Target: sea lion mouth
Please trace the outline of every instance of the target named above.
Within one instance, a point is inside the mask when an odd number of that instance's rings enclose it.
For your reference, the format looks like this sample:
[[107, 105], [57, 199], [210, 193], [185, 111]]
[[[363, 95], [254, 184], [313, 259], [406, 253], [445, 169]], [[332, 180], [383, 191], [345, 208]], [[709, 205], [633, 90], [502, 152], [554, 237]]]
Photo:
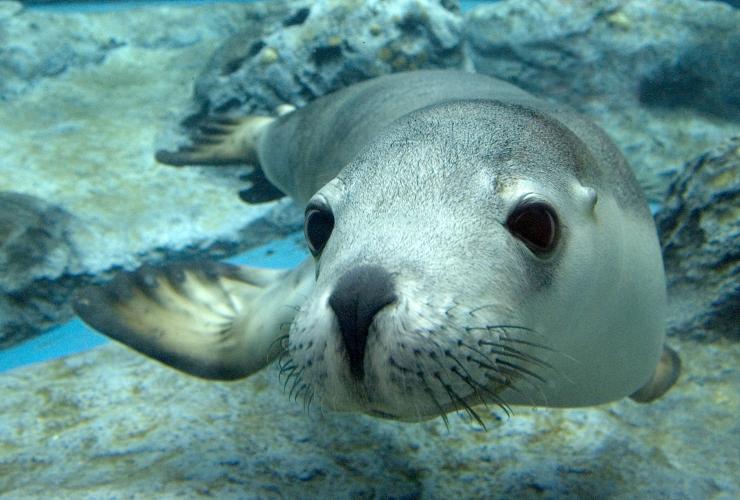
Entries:
[[416, 300], [395, 288], [391, 307], [379, 307], [368, 327], [360, 369], [348, 348], [340, 322], [333, 318], [331, 306], [324, 300], [308, 305], [299, 312], [288, 337], [287, 349], [280, 365], [281, 373], [287, 377], [284, 383], [290, 397], [303, 400], [309, 406], [316, 398], [321, 405], [337, 411], [361, 412], [380, 418], [407, 421], [420, 421], [440, 416], [447, 422], [447, 413], [460, 410], [485, 427], [474, 406], [495, 404], [507, 414], [512, 413], [501, 393], [506, 389], [519, 390], [520, 383], [535, 386], [545, 383], [544, 372], [550, 365], [538, 356], [537, 350], [548, 349], [533, 340], [537, 335], [531, 328], [513, 321], [493, 320], [502, 307], [492, 304], [469, 307], [464, 300]]

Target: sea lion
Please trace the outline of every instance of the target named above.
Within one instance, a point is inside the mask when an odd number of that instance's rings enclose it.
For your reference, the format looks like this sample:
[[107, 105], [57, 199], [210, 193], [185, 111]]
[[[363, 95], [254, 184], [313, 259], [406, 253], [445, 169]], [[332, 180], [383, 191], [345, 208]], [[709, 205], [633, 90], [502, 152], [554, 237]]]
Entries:
[[214, 379], [244, 378], [279, 358], [291, 394], [336, 410], [362, 412], [385, 418], [416, 421], [463, 409], [477, 419], [475, 404], [567, 406], [595, 405], [629, 396], [647, 402], [663, 394], [677, 380], [680, 364], [678, 356], [664, 345], [665, 279], [656, 232], [646, 201], [624, 157], [597, 126], [569, 109], [544, 102], [507, 83], [485, 76], [455, 71], [418, 71], [373, 78], [320, 98], [301, 109], [271, 117], [248, 117], [242, 120], [214, 119], [202, 124], [196, 146], [157, 154], [158, 160], [172, 164], [218, 164], [244, 160], [257, 164], [271, 190], [266, 197], [246, 190], [242, 198], [261, 200], [286, 193], [305, 206], [305, 238], [312, 257], [294, 270], [272, 271], [210, 263], [173, 265], [121, 274], [111, 284], [81, 291], [74, 308], [94, 328], [150, 356], [191, 374]]

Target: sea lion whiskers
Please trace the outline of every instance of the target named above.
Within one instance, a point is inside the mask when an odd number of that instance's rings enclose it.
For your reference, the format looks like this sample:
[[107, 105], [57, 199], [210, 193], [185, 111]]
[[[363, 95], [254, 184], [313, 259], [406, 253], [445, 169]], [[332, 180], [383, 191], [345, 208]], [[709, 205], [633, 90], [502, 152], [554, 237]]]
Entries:
[[512, 413], [510, 407], [495, 393], [486, 385], [479, 382], [470, 374], [462, 363], [454, 356], [450, 355], [449, 357], [455, 361], [465, 373], [464, 375], [457, 371], [457, 367], [453, 367], [449, 370], [462, 379], [466, 383], [473, 388], [477, 396], [485, 407], [488, 408], [488, 400], [482, 396], [479, 390], [485, 391], [490, 399], [506, 413], [507, 417], [511, 417]]
[[[491, 346], [487, 351], [491, 354], [495, 354], [501, 356], [506, 356], [521, 360], [530, 362], [537, 365], [555, 370], [555, 368], [549, 363], [536, 356], [529, 354], [523, 352], [510, 346], [504, 345], [491, 341], [486, 341], [481, 339], [477, 342], [479, 346]], [[467, 344], [463, 346], [470, 348]], [[500, 348], [502, 350], [497, 350], [496, 348]]]
[[[480, 367], [496, 374], [504, 375], [509, 377], [504, 379], [503, 384], [508, 387], [515, 388], [511, 380], [513, 378], [518, 378], [527, 382], [536, 390], [541, 391], [540, 383], [545, 384], [546, 380], [542, 377], [531, 371], [513, 363], [502, 360], [498, 360], [494, 361], [483, 352], [470, 346], [466, 346], [483, 358], [485, 362], [471, 357], [470, 360]], [[544, 394], [540, 394], [544, 397]]]
[[462, 398], [457, 394], [452, 386], [444, 381], [438, 371], [436, 371], [431, 374], [440, 384], [448, 395], [448, 396], [457, 409], [463, 409], [468, 415], [479, 423], [484, 430], [486, 430], [485, 424], [475, 410]]
[[438, 410], [438, 414], [442, 419], [445, 426], [448, 431], [449, 429], [449, 420], [447, 416], [447, 413], [436, 398], [434, 392], [428, 384], [422, 372], [421, 371], [417, 373], [420, 380], [423, 385], [423, 391], [430, 399], [434, 405]]
[[[437, 379], [450, 398], [451, 402], [459, 409], [462, 409], [482, 426], [485, 431], [485, 425], [479, 416], [467, 402], [454, 389], [451, 385], [443, 380], [439, 371], [435, 371], [432, 375]], [[479, 383], [469, 376], [469, 380], [462, 376], [456, 371], [454, 366], [449, 368], [442, 363], [435, 351], [430, 351], [428, 357], [438, 364], [445, 372], [452, 373], [473, 389], [473, 393], [478, 397], [480, 403], [485, 404], [485, 400], [478, 391]], [[462, 367], [462, 364], [452, 353], [449, 348], [444, 348], [431, 336], [428, 338], [437, 350], [450, 359]], [[413, 330], [419, 335], [421, 335], [421, 331]], [[466, 372], [468, 371], [463, 367]]]
[[[469, 349], [485, 360], [485, 363], [470, 356], [466, 358], [476, 364], [491, 374], [504, 376], [502, 380], [495, 376], [496, 383], [511, 389], [520, 394], [526, 394], [521, 390], [513, 383], [513, 378], [518, 378], [526, 381], [537, 390], [540, 390], [539, 385], [528, 378], [523, 376], [514, 369], [512, 369], [511, 363], [505, 363], [500, 359], [493, 360], [485, 353], [480, 350], [461, 341], [458, 341], [458, 345]], [[532, 374], [540, 383], [545, 383], [545, 379], [533, 373]], [[496, 401], [498, 405], [507, 404], [497, 397], [496, 398], [503, 403]], [[508, 415], [512, 414], [504, 408]], [[503, 364], [504, 366], [497, 366], [497, 364]]]

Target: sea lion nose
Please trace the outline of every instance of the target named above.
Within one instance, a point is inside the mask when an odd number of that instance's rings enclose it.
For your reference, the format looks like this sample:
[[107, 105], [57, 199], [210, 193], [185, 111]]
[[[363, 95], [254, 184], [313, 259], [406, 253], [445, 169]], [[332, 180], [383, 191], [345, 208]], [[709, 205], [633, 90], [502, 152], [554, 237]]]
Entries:
[[338, 281], [334, 290], [329, 299], [329, 304], [337, 318], [343, 341], [349, 357], [350, 372], [357, 380], [361, 380], [364, 375], [363, 363], [369, 327], [375, 316], [381, 309], [397, 300], [391, 275], [386, 270], [379, 266], [364, 265], [353, 269], [344, 274]]

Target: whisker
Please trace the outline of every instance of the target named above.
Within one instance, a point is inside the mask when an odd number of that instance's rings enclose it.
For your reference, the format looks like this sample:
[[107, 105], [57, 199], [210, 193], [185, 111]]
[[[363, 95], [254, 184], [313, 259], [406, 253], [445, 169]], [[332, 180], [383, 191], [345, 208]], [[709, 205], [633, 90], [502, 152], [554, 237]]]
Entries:
[[450, 370], [454, 373], [473, 389], [485, 407], [488, 408], [487, 402], [481, 395], [478, 389], [482, 390], [489, 394], [490, 399], [506, 413], [509, 418], [512, 415], [510, 407], [496, 394], [485, 385], [477, 381], [469, 374], [462, 364], [461, 367], [465, 372], [465, 377], [454, 368]]
[[288, 335], [284, 335], [275, 339], [270, 345], [270, 352], [274, 346], [279, 343], [282, 351], [285, 351], [287, 346], [288, 339]]
[[495, 304], [484, 304], [468, 311], [468, 314], [471, 315], [483, 309], [491, 307], [500, 307], [499, 305]]
[[458, 340], [458, 346], [462, 346], [467, 348], [478, 354], [480, 356], [491, 366], [495, 365], [496, 362], [490, 358], [487, 354], [478, 349], [474, 347], [464, 343], [462, 340]]
[[304, 406], [306, 410], [307, 413], [310, 412], [311, 403], [312, 403], [315, 393], [316, 392], [312, 389], [314, 388], [309, 387], [309, 393], [306, 400], [305, 398], [304, 401]]
[[535, 348], [539, 348], [547, 351], [554, 352], [559, 352], [552, 348], [542, 344], [521, 339], [506, 337], [500, 337], [498, 340], [502, 342], [516, 343], [530, 346]]
[[478, 344], [500, 347], [505, 350], [490, 349], [489, 353], [504, 356], [505, 356], [533, 363], [547, 368], [554, 369], [552, 365], [536, 357], [506, 346], [501, 346], [493, 342], [479, 341]]
[[[302, 393], [303, 393], [309, 389], [309, 385], [304, 382], [304, 384], [303, 382], [297, 391], [296, 391], [294, 400], [297, 402]], [[305, 404], [304, 402], [304, 406], [305, 408]]]
[[296, 374], [297, 366], [291, 366], [287, 371], [289, 372], [283, 385], [283, 389], [284, 393], [287, 389], [287, 386], [290, 381], [297, 376]]
[[456, 402], [471, 418], [475, 419], [484, 430], [486, 430], [486, 426], [479, 416], [468, 403], [457, 394], [451, 386], [443, 381], [438, 372], [435, 372], [433, 375], [444, 389], [450, 398], [450, 400]]
[[279, 370], [280, 374], [281, 375], [288, 371], [293, 370], [297, 368], [297, 366], [293, 360], [291, 359], [293, 358], [286, 357], [286, 361], [281, 361], [282, 364], [279, 366]]
[[449, 431], [449, 421], [445, 411], [436, 398], [432, 390], [429, 386], [426, 380], [423, 375], [419, 375], [419, 377], [424, 386], [424, 391], [430, 398], [433, 403], [437, 408], [439, 412], [439, 415], [442, 419], [444, 423], [447, 430]]
[[502, 364], [509, 367], [515, 371], [523, 373], [536, 379], [542, 383], [546, 383], [545, 379], [533, 372], [519, 365], [503, 360], [497, 360], [497, 363]]
[[447, 357], [451, 358], [463, 371], [465, 373], [465, 377], [457, 371], [457, 367], [453, 367], [449, 370], [458, 376], [472, 388], [476, 396], [487, 408], [487, 402], [478, 391], [476, 386], [471, 383], [471, 381], [475, 381], [463, 364], [454, 356], [453, 356], [449, 351], [445, 353]]
[[295, 380], [293, 384], [289, 393], [289, 399], [291, 399], [293, 394], [293, 392], [296, 388], [302, 381], [303, 368], [301, 368], [299, 372], [294, 376]]

